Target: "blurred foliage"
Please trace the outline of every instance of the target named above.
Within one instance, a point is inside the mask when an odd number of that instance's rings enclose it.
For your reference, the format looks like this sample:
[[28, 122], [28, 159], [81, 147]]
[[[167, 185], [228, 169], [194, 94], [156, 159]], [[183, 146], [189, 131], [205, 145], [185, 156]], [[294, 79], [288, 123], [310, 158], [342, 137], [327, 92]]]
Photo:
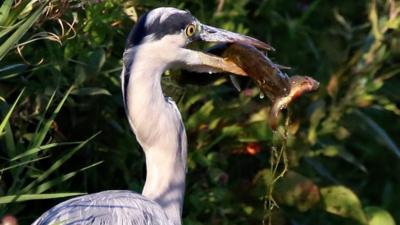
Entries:
[[[226, 78], [204, 75], [193, 78], [172, 70], [163, 80], [164, 90], [178, 102], [187, 129], [189, 145], [189, 168], [184, 210], [184, 224], [261, 224], [269, 215], [273, 224], [349, 224], [390, 225], [400, 222], [400, 151], [399, 147], [400, 61], [400, 3], [391, 0], [327, 1], [320, 0], [280, 1], [276, 0], [160, 1], [149, 0], [141, 1], [106, 0], [102, 1], [57, 0], [51, 1], [25, 0], [20, 1], [4, 0], [0, 8], [0, 216], [7, 213], [15, 214], [22, 224], [29, 224], [39, 215], [61, 200], [54, 198], [110, 189], [130, 189], [140, 192], [145, 176], [143, 155], [127, 123], [122, 105], [119, 78], [125, 39], [138, 15], [151, 8], [167, 5], [189, 10], [202, 22], [234, 31], [247, 34], [269, 42], [277, 51], [268, 55], [274, 62], [292, 67], [290, 74], [308, 74], [321, 82], [321, 89], [316, 93], [303, 97], [291, 107], [284, 148], [287, 168], [283, 163], [273, 164], [273, 158], [279, 160], [279, 142], [266, 123], [270, 103], [258, 98], [259, 91], [249, 79], [242, 78], [240, 82], [244, 90], [238, 94]], [[276, 203], [271, 211], [266, 208], [268, 200]], [[26, 201], [46, 198], [51, 200]]]

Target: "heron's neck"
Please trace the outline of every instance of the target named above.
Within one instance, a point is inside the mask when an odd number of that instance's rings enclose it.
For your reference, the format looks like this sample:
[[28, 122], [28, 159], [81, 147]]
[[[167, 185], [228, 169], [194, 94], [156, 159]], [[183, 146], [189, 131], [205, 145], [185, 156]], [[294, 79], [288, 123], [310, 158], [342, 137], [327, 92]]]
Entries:
[[180, 114], [174, 102], [167, 100], [162, 93], [161, 82], [161, 75], [168, 65], [158, 60], [157, 55], [162, 53], [153, 52], [143, 55], [142, 49], [140, 52], [136, 52], [131, 67], [125, 69], [130, 71], [130, 77], [124, 94], [126, 98], [126, 107], [129, 121], [138, 141], [141, 145], [145, 153], [147, 173], [146, 180], [142, 194], [147, 197], [157, 202], [165, 211], [170, 220], [176, 225], [180, 225], [185, 185], [186, 155], [186, 135]]

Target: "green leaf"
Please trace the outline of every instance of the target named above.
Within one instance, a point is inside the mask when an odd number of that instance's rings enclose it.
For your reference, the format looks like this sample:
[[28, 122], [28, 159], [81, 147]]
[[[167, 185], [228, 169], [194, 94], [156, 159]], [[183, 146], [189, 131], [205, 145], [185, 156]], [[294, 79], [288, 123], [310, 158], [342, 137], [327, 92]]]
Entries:
[[0, 69], [0, 80], [3, 80], [12, 78], [19, 75], [21, 73], [27, 69], [28, 65], [24, 64], [12, 64], [5, 67], [1, 68]]
[[37, 147], [29, 149], [23, 153], [20, 154], [11, 159], [11, 161], [13, 161], [26, 157], [30, 156], [35, 155], [39, 152], [44, 150], [51, 149], [57, 147], [69, 145], [79, 144], [81, 142], [67, 142], [65, 143], [53, 143]]
[[48, 157], [40, 157], [42, 158], [37, 158], [30, 160], [19, 163], [16, 164], [5, 168], [0, 169], [0, 174], [8, 170], [19, 167], [25, 165], [29, 164], [33, 162], [39, 161], [44, 159]]
[[70, 94], [83, 96], [87, 95], [91, 96], [100, 95], [106, 95], [111, 96], [111, 94], [108, 90], [101, 88], [78, 88], [80, 89], [76, 89]]
[[221, 134], [224, 136], [228, 136], [226, 137], [232, 136], [230, 137], [235, 136], [236, 136], [240, 134], [243, 130], [243, 128], [238, 125], [229, 125], [231, 126], [226, 126], [222, 129]]
[[[50, 118], [45, 121], [44, 122], [43, 126], [37, 131], [33, 141], [32, 140], [31, 147], [34, 148], [40, 146], [44, 140], [45, 137], [49, 130], [57, 115], [60, 111], [66, 100], [73, 89], [73, 86], [71, 86], [64, 95], [62, 99], [59, 103], [56, 108], [51, 115]], [[49, 106], [49, 104], [46, 108], [46, 112]], [[51, 99], [55, 96], [53, 95]]]
[[356, 194], [352, 191], [344, 186], [329, 186], [331, 187], [320, 188], [321, 192], [323, 204], [326, 211], [345, 218], [351, 218], [363, 224], [367, 224], [367, 220], [365, 215], [362, 209], [361, 203]]
[[11, 116], [11, 115], [15, 108], [24, 91], [24, 88], [20, 93], [12, 106], [0, 124], [0, 136], [1, 136]]
[[272, 137], [272, 132], [271, 130], [265, 121], [260, 121], [258, 122], [250, 123], [243, 127], [240, 127], [241, 131], [241, 133], [246, 133], [246, 135], [240, 135], [239, 137], [239, 141], [244, 142], [254, 142], [267, 141], [271, 141]]
[[[6, 128], [5, 126], [4, 138], [4, 142], [7, 153], [7, 155], [9, 158], [15, 156], [17, 153], [17, 147], [14, 138], [14, 133], [11, 127], [10, 123], [7, 123]], [[3, 138], [0, 134], [0, 139], [2, 139]]]
[[[38, 134], [40, 129], [41, 129], [42, 125], [45, 121], [45, 116], [48, 112], [53, 102], [57, 92], [57, 90], [54, 90], [49, 100], [48, 101], [43, 113], [41, 114], [43, 115], [40, 120], [37, 126], [36, 127], [35, 132], [33, 133]], [[32, 140], [31, 145], [32, 146], [34, 142], [34, 140]], [[36, 137], [37, 136], [33, 137], [36, 138]]]
[[322, 120], [326, 115], [325, 104], [324, 102], [318, 102], [317, 105], [316, 109], [312, 112], [310, 119], [310, 127], [308, 130], [307, 138], [308, 140], [311, 144], [315, 144], [317, 142], [318, 134], [318, 129], [317, 129]]
[[39, 8], [26, 19], [24, 23], [20, 25], [16, 31], [6, 40], [0, 45], [0, 62], [4, 57], [15, 45], [31, 27], [39, 18], [42, 14], [44, 12], [45, 6], [43, 3]]
[[375, 1], [372, 1], [370, 5], [369, 15], [369, 19], [372, 26], [372, 32], [375, 38], [375, 39], [380, 41], [382, 38], [382, 34], [379, 25], [379, 20], [376, 3]]
[[88, 166], [72, 172], [65, 174], [54, 179], [46, 182], [38, 186], [36, 190], [36, 193], [42, 193], [48, 190], [56, 185], [60, 184], [68, 180], [73, 177], [80, 172], [82, 172], [86, 170], [96, 166], [104, 162], [102, 161], [100, 161]]
[[68, 152], [55, 162], [53, 163], [51, 167], [44, 172], [37, 178], [21, 190], [21, 193], [25, 193], [29, 191], [39, 183], [46, 179], [49, 175], [56, 171], [70, 158], [79, 150], [91, 140], [99, 134], [101, 132], [98, 132], [86, 140], [82, 142], [76, 147]]
[[1, 6], [0, 11], [0, 26], [3, 26], [8, 16], [12, 6], [13, 0], [5, 0]]
[[12, 31], [20, 26], [24, 21], [25, 20], [20, 20], [22, 21], [19, 21], [12, 25], [6, 26], [1, 29], [0, 30], [0, 38], [3, 38], [4, 37]]
[[386, 29], [388, 29], [399, 30], [400, 28], [400, 19], [397, 15], [397, 17], [395, 17], [388, 21], [385, 25]]
[[208, 101], [195, 113], [189, 118], [186, 124], [187, 129], [190, 130], [195, 128], [196, 126], [201, 124], [204, 123], [210, 119], [209, 117], [211, 113], [214, 109], [214, 104], [212, 100], [211, 100], [209, 101]]
[[0, 204], [6, 204], [16, 202], [20, 202], [32, 200], [52, 199], [58, 198], [62, 198], [74, 196], [83, 195], [87, 193], [53, 193], [51, 194], [33, 194], [15, 195], [11, 195], [0, 197]]
[[102, 49], [98, 49], [89, 53], [89, 58], [87, 64], [87, 72], [91, 74], [94, 74], [99, 73], [104, 64], [106, 60], [106, 55], [104, 50]]
[[276, 184], [274, 194], [275, 198], [279, 203], [283, 203], [287, 205], [296, 207], [300, 212], [304, 212], [314, 207], [320, 200], [320, 196], [319, 187], [310, 179], [296, 172], [292, 171], [288, 171], [285, 176], [278, 180]]
[[396, 225], [396, 224], [393, 217], [392, 217], [390, 213], [383, 209], [379, 207], [374, 207], [370, 206], [365, 208], [364, 211], [368, 219], [368, 225]]
[[348, 162], [352, 164], [365, 173], [369, 172], [368, 171], [366, 167], [359, 161], [357, 157], [352, 154], [351, 152], [344, 150], [343, 150], [339, 152], [339, 156]]
[[396, 144], [390, 137], [384, 129], [377, 123], [372, 119], [365, 114], [358, 110], [354, 110], [355, 114], [357, 115], [362, 119], [363, 119], [366, 124], [371, 127], [371, 132], [374, 132], [377, 137], [379, 137], [379, 140], [381, 140], [385, 146], [389, 149], [399, 158], [400, 158], [400, 150], [398, 146]]

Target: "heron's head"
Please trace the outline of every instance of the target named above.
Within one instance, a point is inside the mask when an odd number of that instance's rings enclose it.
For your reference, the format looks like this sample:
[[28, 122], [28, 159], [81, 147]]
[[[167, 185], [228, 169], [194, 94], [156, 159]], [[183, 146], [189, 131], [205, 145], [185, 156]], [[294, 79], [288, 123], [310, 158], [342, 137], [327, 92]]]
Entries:
[[142, 16], [132, 30], [127, 40], [126, 49], [136, 48], [139, 51], [147, 49], [146, 55], [153, 54], [163, 59], [163, 62], [182, 65], [187, 69], [192, 69], [196, 71], [201, 70], [207, 70], [209, 67], [217, 70], [230, 72], [227, 65], [221, 65], [222, 58], [201, 53], [201, 52], [192, 50], [188, 51], [186, 47], [189, 43], [196, 41], [213, 42], [221, 42], [228, 43], [237, 42], [254, 46], [263, 50], [269, 50], [273, 48], [265, 43], [253, 38], [221, 29], [209, 26], [201, 23], [188, 11], [167, 7], [153, 9]]

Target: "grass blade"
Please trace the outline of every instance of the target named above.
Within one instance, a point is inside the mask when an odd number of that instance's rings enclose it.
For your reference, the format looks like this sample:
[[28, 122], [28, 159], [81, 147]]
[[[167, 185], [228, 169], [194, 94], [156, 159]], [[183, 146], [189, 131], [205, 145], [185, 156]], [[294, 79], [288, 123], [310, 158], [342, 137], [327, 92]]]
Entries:
[[3, 26], [8, 16], [12, 6], [13, 0], [5, 0], [1, 6], [0, 9], [0, 26]]
[[387, 146], [399, 159], [400, 157], [400, 150], [394, 141], [393, 141], [382, 127], [369, 117], [360, 111], [358, 110], [353, 111], [362, 119], [366, 122], [366, 124], [370, 126], [375, 133], [375, 134], [379, 136], [383, 142], [383, 144]]
[[31, 27], [39, 18], [42, 14], [44, 11], [45, 5], [42, 5], [28, 18], [25, 21], [9, 38], [0, 45], [0, 62], [4, 57], [15, 45]]
[[7, 124], [11, 116], [11, 115], [15, 108], [25, 89], [23, 89], [20, 93], [12, 106], [6, 115], [3, 120], [0, 124], [0, 135], [2, 135], [3, 131]]
[[53, 143], [37, 147], [33, 148], [30, 149], [21, 154], [18, 155], [11, 159], [10, 161], [13, 161], [26, 157], [36, 154], [41, 151], [54, 148], [57, 147], [69, 145], [79, 144], [81, 142], [67, 142], [63, 143]]
[[[4, 138], [4, 142], [7, 153], [7, 156], [10, 158], [16, 155], [17, 153], [17, 149], [14, 138], [14, 133], [11, 127], [10, 123], [7, 123], [6, 128], [5, 126]], [[0, 140], [2, 138], [1, 134], [0, 136]]]
[[42, 158], [38, 158], [22, 162], [8, 167], [1, 169], [0, 170], [0, 174], [8, 170], [18, 167], [29, 164], [33, 162], [39, 161], [44, 159], [49, 157], [40, 157]]
[[56, 185], [64, 182], [73, 177], [80, 172], [82, 172], [86, 170], [96, 166], [104, 162], [102, 161], [101, 161], [80, 169], [63, 175], [55, 179], [44, 183], [38, 186], [36, 190], [36, 193], [42, 193], [46, 191]]
[[[60, 111], [66, 100], [73, 89], [73, 86], [71, 86], [67, 91], [62, 99], [59, 103], [56, 108], [53, 112], [48, 120], [44, 122], [43, 127], [39, 130], [37, 130], [36, 134], [32, 142], [31, 147], [33, 148], [38, 147], [41, 145], [45, 138], [51, 126], [55, 119], [55, 118]], [[49, 107], [46, 107], [46, 112], [48, 108]], [[42, 124], [42, 120], [41, 122], [39, 126]], [[52, 101], [53, 97], [53, 95], [51, 99]]]
[[0, 197], [0, 204], [6, 204], [14, 202], [19, 202], [33, 200], [52, 199], [58, 198], [62, 198], [74, 196], [83, 195], [87, 193], [53, 193], [51, 194], [33, 194], [15, 195], [11, 195]]
[[21, 193], [26, 193], [30, 190], [35, 186], [44, 180], [51, 174], [57, 170], [70, 158], [79, 150], [91, 140], [99, 134], [101, 132], [98, 132], [86, 140], [82, 142], [76, 147], [64, 155], [59, 159], [47, 170], [35, 180], [26, 186], [22, 189]]
[[28, 65], [24, 64], [10, 64], [12, 65], [8, 65], [2, 68], [0, 68], [0, 80], [3, 80], [12, 78], [19, 75], [23, 72], [28, 68]]
[[[45, 118], [45, 116], [49, 110], [50, 106], [51, 106], [57, 92], [57, 90], [54, 90], [46, 106], [42, 115], [43, 115], [40, 120], [37, 126], [36, 125], [35, 134], [39, 133], [40, 127], [41, 129], [43, 122], [44, 124]], [[31, 146], [33, 145], [33, 141], [32, 140]]]
[[25, 20], [21, 20], [14, 24], [9, 26], [3, 27], [2, 28], [0, 31], [0, 38], [3, 38], [4, 37], [12, 31], [19, 27], [24, 21]]

